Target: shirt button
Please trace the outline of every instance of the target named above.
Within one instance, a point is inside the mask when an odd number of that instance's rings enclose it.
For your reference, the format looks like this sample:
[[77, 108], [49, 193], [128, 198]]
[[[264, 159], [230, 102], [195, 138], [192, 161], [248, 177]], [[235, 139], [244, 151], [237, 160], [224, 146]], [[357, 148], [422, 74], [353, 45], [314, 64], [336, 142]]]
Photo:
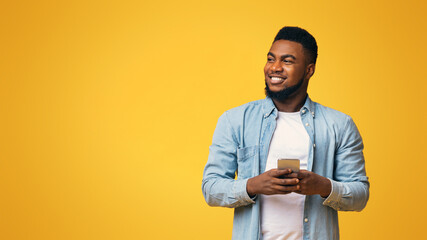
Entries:
[[309, 126], [309, 123], [304, 124], [307, 126]]
[[304, 109], [303, 108], [302, 113], [305, 113], [307, 111]]
[[308, 222], [308, 218], [305, 218], [304, 221], [305, 222], [307, 223]]
[[314, 149], [316, 146], [316, 144], [313, 144]]

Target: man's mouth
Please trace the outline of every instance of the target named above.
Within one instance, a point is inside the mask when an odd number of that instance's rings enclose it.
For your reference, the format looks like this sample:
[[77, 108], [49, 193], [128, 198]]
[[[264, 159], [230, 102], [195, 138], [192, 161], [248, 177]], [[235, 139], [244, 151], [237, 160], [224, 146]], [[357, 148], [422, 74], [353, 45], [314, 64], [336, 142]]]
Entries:
[[278, 84], [284, 82], [284, 80], [287, 78], [277, 77], [270, 77], [271, 81], [271, 84]]

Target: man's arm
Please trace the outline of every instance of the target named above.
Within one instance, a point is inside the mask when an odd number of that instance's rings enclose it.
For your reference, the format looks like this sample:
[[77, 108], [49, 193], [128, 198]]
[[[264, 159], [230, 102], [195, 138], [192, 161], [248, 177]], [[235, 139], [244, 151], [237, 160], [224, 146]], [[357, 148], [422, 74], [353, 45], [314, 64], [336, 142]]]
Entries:
[[332, 190], [329, 196], [325, 200], [323, 204], [331, 207], [336, 210], [347, 211], [361, 211], [366, 205], [369, 198], [369, 184], [368, 177], [366, 176], [364, 156], [363, 155], [363, 141], [355, 124], [351, 118], [347, 116], [347, 122], [338, 147], [336, 151], [335, 160], [335, 167], [333, 179], [330, 179], [332, 186]]
[[213, 206], [220, 206], [233, 208], [254, 203], [254, 200], [250, 198], [246, 190], [247, 179], [243, 179], [235, 180], [235, 175], [237, 168], [237, 151], [239, 144], [227, 117], [227, 111], [219, 119], [214, 134], [212, 144], [209, 149], [209, 154], [208, 161], [205, 167], [203, 176], [202, 187], [203, 194], [208, 205]]
[[365, 206], [369, 197], [369, 185], [368, 178], [366, 177], [363, 153], [363, 144], [359, 133], [353, 121], [348, 117], [347, 123], [335, 156], [335, 163], [334, 180], [326, 178], [310, 171], [302, 170], [298, 173], [292, 173], [284, 176], [288, 178], [299, 178], [299, 189], [294, 192], [305, 195], [313, 195], [317, 194], [326, 199], [323, 204], [331, 207], [336, 210], [349, 211], [361, 211]]

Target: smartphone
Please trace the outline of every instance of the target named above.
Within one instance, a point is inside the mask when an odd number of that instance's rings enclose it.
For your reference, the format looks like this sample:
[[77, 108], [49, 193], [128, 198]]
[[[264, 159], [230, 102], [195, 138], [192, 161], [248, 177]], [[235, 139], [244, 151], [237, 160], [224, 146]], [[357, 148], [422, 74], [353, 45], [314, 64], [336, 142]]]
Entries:
[[280, 171], [282, 169], [286, 169], [288, 168], [292, 170], [292, 172], [299, 172], [300, 170], [300, 160], [298, 159], [278, 159], [277, 163], [277, 167]]

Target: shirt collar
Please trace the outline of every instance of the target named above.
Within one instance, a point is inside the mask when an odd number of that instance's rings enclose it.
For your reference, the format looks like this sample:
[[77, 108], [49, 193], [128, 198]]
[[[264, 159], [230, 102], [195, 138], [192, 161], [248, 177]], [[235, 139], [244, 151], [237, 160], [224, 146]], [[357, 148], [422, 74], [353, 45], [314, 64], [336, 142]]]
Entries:
[[305, 110], [310, 112], [313, 118], [315, 117], [315, 106], [314, 102], [310, 99], [308, 95], [307, 96], [305, 103], [301, 109], [301, 110], [305, 109]]
[[[263, 104], [263, 113], [265, 118], [266, 118], [274, 112], [274, 115], [276, 115], [278, 110], [276, 108], [273, 101], [270, 97], [267, 96]], [[305, 110], [310, 112], [313, 117], [315, 116], [315, 107], [314, 102], [310, 99], [308, 95], [307, 96], [305, 102], [301, 110]]]
[[267, 96], [264, 102], [262, 108], [263, 106], [263, 110], [264, 118], [267, 118], [270, 114], [276, 110], [277, 112], [277, 110], [272, 99], [271, 98]]

